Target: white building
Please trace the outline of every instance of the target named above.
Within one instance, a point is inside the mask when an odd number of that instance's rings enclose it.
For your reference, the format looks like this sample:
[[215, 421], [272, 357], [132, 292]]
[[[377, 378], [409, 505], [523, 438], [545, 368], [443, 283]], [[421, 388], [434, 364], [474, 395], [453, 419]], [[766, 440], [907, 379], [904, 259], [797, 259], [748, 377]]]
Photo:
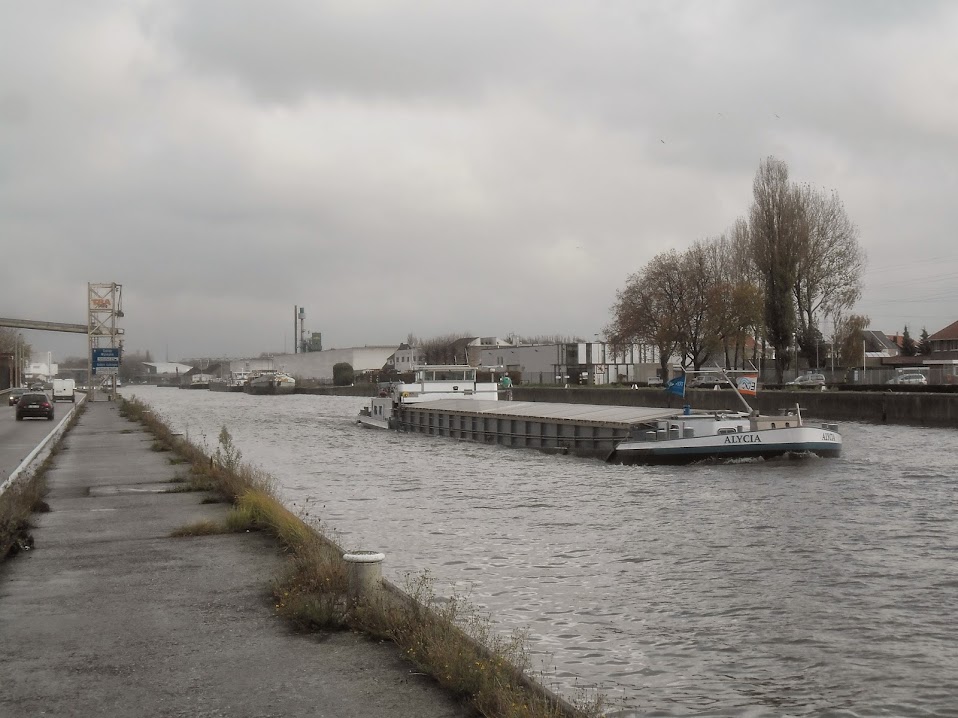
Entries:
[[25, 370], [23, 376], [25, 382], [37, 381], [44, 382], [49, 382], [58, 374], [58, 364], [49, 362], [33, 362], [28, 365]]
[[524, 383], [553, 384], [578, 383], [582, 384], [643, 383], [650, 377], [656, 376], [659, 368], [659, 354], [655, 347], [638, 344], [615, 345], [607, 342], [572, 342], [554, 344], [483, 347], [480, 351], [480, 366], [501, 368], [500, 371], [519, 372]]
[[388, 368], [397, 372], [411, 372], [415, 367], [424, 365], [426, 363], [424, 350], [420, 347], [414, 347], [404, 343], [399, 346], [392, 356], [388, 358], [385, 364]]
[[281, 370], [299, 379], [329, 383], [333, 382], [333, 367], [340, 363], [348, 363], [355, 373], [380, 370], [397, 350], [397, 345], [385, 345], [323, 350], [318, 352], [308, 352], [293, 354], [282, 354], [248, 359], [230, 360], [229, 371], [248, 371], [268, 369]]

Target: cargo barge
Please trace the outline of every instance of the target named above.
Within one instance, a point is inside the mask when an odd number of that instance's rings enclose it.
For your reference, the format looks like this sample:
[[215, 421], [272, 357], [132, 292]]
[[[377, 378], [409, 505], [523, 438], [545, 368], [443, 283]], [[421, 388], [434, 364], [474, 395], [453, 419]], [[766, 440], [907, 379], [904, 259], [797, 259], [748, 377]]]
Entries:
[[[797, 405], [772, 415], [761, 415], [755, 411], [696, 411], [685, 405], [682, 409], [555, 403], [500, 401], [468, 384], [468, 368], [458, 367], [465, 372], [454, 388], [433, 386], [425, 367], [417, 376], [417, 385], [401, 384], [386, 388], [361, 412], [358, 421], [363, 425], [470, 441], [580, 456], [627, 464], [684, 463], [710, 459], [766, 458], [810, 454], [828, 457], [840, 456], [842, 441], [836, 424], [806, 424]], [[731, 383], [747, 409], [748, 404]]]

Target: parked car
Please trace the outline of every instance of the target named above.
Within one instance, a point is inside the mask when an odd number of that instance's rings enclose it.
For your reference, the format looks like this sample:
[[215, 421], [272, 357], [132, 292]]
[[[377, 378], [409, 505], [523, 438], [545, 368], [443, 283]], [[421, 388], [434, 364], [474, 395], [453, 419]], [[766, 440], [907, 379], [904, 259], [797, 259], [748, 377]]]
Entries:
[[662, 377], [654, 376], [647, 379], [647, 386], [654, 386], [658, 387], [663, 386], [663, 382]]
[[786, 383], [786, 386], [790, 386], [799, 388], [808, 387], [824, 387], [826, 383], [824, 375], [820, 374], [806, 374]]
[[704, 374], [700, 375], [696, 375], [687, 386], [693, 388], [704, 388], [727, 387], [728, 383], [726, 379], [716, 374]]
[[18, 401], [16, 407], [16, 420], [21, 420], [26, 417], [32, 417], [45, 418], [52, 421], [54, 417], [53, 401], [44, 393], [40, 392], [29, 392], [23, 394]]
[[915, 372], [913, 373], [903, 373], [896, 376], [887, 382], [887, 384], [898, 385], [927, 385], [927, 378], [922, 374]]

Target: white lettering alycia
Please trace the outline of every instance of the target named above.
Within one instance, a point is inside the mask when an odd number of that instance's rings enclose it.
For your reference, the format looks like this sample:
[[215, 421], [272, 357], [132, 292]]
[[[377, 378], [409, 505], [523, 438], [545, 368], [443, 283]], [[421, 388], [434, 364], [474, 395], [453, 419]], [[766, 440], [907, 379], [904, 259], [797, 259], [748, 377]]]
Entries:
[[762, 443], [762, 439], [760, 435], [754, 434], [731, 434], [725, 436], [724, 444], [753, 443]]
[[830, 432], [823, 432], [823, 440], [830, 442], [837, 442], [837, 436]]

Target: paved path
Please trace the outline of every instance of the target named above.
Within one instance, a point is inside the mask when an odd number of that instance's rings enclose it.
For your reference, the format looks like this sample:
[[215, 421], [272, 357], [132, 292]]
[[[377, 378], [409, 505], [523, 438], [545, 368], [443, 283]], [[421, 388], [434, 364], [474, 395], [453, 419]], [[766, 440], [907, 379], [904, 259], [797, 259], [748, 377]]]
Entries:
[[201, 493], [163, 493], [181, 467], [168, 463], [169, 454], [150, 451], [152, 437], [119, 415], [113, 402], [95, 402], [68, 435], [49, 475], [51, 512], [35, 516], [35, 548], [0, 565], [0, 716], [104, 716], [263, 717], [326, 716], [340, 718], [383, 716], [422, 718], [474, 715], [407, 664], [396, 647], [350, 633], [294, 634], [273, 612], [266, 585], [283, 560], [269, 538], [259, 534], [169, 539], [170, 530], [203, 518], [221, 518], [227, 509], [221, 504], [200, 505]]

